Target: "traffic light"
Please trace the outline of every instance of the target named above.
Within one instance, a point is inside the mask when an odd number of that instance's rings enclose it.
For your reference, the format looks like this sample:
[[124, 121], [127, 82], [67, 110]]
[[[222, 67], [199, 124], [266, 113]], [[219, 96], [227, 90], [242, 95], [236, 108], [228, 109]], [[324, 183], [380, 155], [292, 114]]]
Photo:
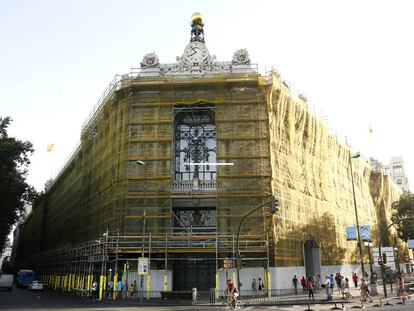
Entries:
[[273, 196], [272, 195], [270, 210], [272, 214], [275, 214], [278, 210], [279, 202], [277, 198]]

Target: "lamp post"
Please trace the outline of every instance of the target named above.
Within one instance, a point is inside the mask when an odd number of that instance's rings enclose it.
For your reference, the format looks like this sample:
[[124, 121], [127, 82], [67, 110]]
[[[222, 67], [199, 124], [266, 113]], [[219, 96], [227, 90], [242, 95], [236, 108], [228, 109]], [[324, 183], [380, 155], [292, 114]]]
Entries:
[[362, 247], [359, 222], [358, 213], [358, 211], [356, 201], [355, 189], [353, 175], [352, 163], [351, 159], [357, 158], [360, 157], [360, 153], [356, 153], [355, 155], [351, 156], [351, 153], [349, 149], [349, 163], [350, 167], [351, 175], [352, 188], [354, 205], [356, 220], [357, 235], [358, 239], [358, 243], [360, 259], [362, 275], [364, 276], [365, 275], [364, 262], [363, 258]]
[[277, 210], [278, 202], [277, 198], [276, 198], [272, 196], [271, 200], [253, 209], [243, 216], [239, 224], [237, 234], [236, 242], [237, 264], [237, 276], [238, 288], [240, 292], [240, 290], [242, 286], [242, 284], [240, 280], [241, 258], [239, 243], [240, 234], [242, 225], [245, 219], [250, 215], [259, 210], [265, 206], [270, 204], [270, 205], [269, 209], [272, 214], [275, 214]]
[[[147, 187], [147, 165], [146, 161], [138, 160], [135, 162], [139, 165], [144, 166], [144, 201], [143, 205], [144, 209], [143, 214], [142, 238], [142, 245], [141, 258], [144, 258], [144, 245], [145, 241], [146, 213], [146, 209]], [[140, 280], [141, 295], [140, 299], [142, 302], [143, 298], [144, 276], [143, 273], [142, 275], [141, 273]]]

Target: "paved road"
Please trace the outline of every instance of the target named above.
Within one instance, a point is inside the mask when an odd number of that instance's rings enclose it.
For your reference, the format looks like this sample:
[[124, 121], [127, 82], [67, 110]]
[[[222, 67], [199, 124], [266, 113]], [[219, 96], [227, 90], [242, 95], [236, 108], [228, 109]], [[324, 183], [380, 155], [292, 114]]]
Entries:
[[20, 311], [37, 310], [43, 310], [48, 311], [57, 310], [72, 311], [70, 310], [104, 311], [110, 310], [119, 311], [117, 310], [128, 311], [137, 310], [141, 311], [152, 310], [150, 311], [158, 310], [162, 311], [167, 310], [207, 310], [211, 311], [216, 309], [209, 307], [198, 307], [194, 308], [193, 306], [185, 307], [158, 307], [154, 308], [134, 306], [129, 303], [123, 305], [118, 303], [114, 305], [107, 302], [93, 301], [88, 299], [76, 297], [68, 294], [57, 294], [50, 291], [36, 292], [32, 292], [25, 289], [21, 289], [13, 288], [13, 291], [0, 291], [0, 310]]
[[[105, 303], [76, 297], [66, 294], [57, 294], [49, 291], [41, 292], [31, 292], [27, 290], [14, 288], [12, 291], [0, 291], [0, 310], [20, 311], [39, 310], [51, 311], [54, 310], [60, 310], [69, 311], [74, 310], [97, 311], [107, 311], [111, 310], [118, 311], [138, 311], [157, 310], [161, 311], [174, 310], [179, 311], [183, 310], [204, 311], [214, 311], [220, 309], [216, 307], [204, 306], [194, 306], [152, 307], [135, 305], [131, 305], [131, 302], [122, 305], [118, 303], [114, 304], [106, 302]], [[292, 306], [250, 306], [244, 309], [247, 311], [278, 310], [282, 311], [286, 310], [295, 311], [307, 310], [307, 305], [294, 305]], [[398, 305], [396, 300], [391, 302], [395, 305], [385, 308], [388, 310], [400, 310], [405, 311], [414, 310], [414, 298], [409, 300], [406, 305]], [[315, 310], [330, 310], [332, 305], [317, 304], [311, 307]], [[382, 310], [379, 308], [374, 308], [372, 304], [368, 304], [365, 310]], [[353, 303], [345, 306], [349, 309], [357, 304]]]

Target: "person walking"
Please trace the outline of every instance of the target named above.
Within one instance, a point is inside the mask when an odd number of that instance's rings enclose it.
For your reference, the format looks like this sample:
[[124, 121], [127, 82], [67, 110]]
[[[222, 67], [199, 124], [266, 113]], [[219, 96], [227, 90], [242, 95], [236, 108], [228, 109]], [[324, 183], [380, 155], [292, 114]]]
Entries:
[[256, 279], [257, 278], [253, 278], [252, 284], [251, 284], [253, 295], [253, 296], [257, 296], [258, 285]]
[[330, 277], [328, 276], [326, 276], [326, 279], [324, 284], [322, 285], [324, 285], [327, 297], [327, 299], [328, 301], [332, 299], [331, 291], [330, 286], [331, 285], [330, 281]]
[[130, 297], [133, 297], [136, 291], [137, 285], [136, 280], [134, 280], [133, 284], [132, 282], [129, 289], [130, 293]]
[[315, 300], [314, 297], [313, 288], [312, 279], [313, 278], [309, 277], [307, 283], [307, 288], [309, 295], [309, 300], [310, 300], [312, 296], [312, 300], [314, 301]]
[[128, 289], [129, 291], [128, 281], [126, 280], [125, 279], [124, 286], [123, 285], [125, 293], [125, 297], [127, 300], [128, 296]]
[[98, 283], [95, 279], [92, 285], [92, 298], [93, 300], [98, 299], [99, 287]]
[[294, 277], [292, 280], [293, 286], [294, 286], [294, 290], [295, 294], [298, 294], [297, 289], [299, 280], [298, 282], [298, 280], [295, 274]]
[[315, 288], [319, 290], [321, 289], [321, 278], [319, 274], [316, 276], [315, 277]]
[[338, 289], [339, 294], [342, 294], [342, 286], [341, 288], [342, 277], [340, 273], [336, 273], [335, 277], [335, 281]]
[[330, 281], [330, 285], [331, 295], [332, 296], [334, 292], [335, 280], [333, 274], [330, 274], [330, 279], [329, 277]]
[[342, 299], [345, 299], [345, 281], [344, 276], [341, 275], [340, 278], [339, 284], [340, 290], [341, 295], [342, 293]]
[[302, 276], [301, 281], [301, 285], [303, 289], [303, 291], [306, 291], [306, 280], [304, 276]]
[[109, 280], [108, 285], [108, 292], [107, 294], [108, 298], [113, 299], [113, 295], [114, 283], [112, 280]]
[[401, 275], [399, 275], [397, 279], [397, 281], [398, 295], [401, 300], [402, 303], [405, 304], [405, 300], [410, 297], [405, 291], [405, 286], [404, 277]]
[[345, 299], [349, 299], [350, 297], [350, 292], [349, 279], [347, 278], [345, 278], [344, 291], [344, 297]]
[[264, 291], [265, 288], [261, 278], [259, 276], [258, 281], [258, 290], [261, 295], [263, 290]]
[[373, 302], [372, 297], [371, 299], [370, 293], [371, 291], [368, 282], [364, 279], [366, 278], [361, 278], [361, 284], [360, 288], [361, 296], [361, 300], [362, 302], [366, 302], [368, 298], [371, 301], [369, 302]]
[[121, 279], [117, 282], [117, 289], [118, 293], [117, 297], [118, 299], [122, 299], [123, 283]]
[[355, 272], [354, 272], [352, 276], [352, 279], [354, 283], [356, 289], [357, 287], [358, 289], [358, 282], [359, 278]]

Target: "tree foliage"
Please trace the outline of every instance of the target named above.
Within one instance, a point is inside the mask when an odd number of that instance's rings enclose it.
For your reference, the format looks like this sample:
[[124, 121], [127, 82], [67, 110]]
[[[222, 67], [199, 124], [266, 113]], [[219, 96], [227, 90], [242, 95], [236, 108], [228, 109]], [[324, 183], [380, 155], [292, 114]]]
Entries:
[[399, 200], [394, 202], [392, 205], [393, 210], [392, 221], [396, 223], [395, 227], [397, 228], [398, 235], [402, 240], [406, 241], [409, 239], [414, 239], [414, 194], [407, 192], [401, 196]]
[[7, 129], [11, 121], [10, 117], [0, 118], [0, 254], [6, 245], [7, 237], [13, 225], [24, 216], [25, 209], [25, 205], [31, 203], [36, 196], [36, 192], [33, 187], [29, 186], [26, 182], [27, 166], [30, 162], [29, 157], [33, 151], [32, 144], [27, 141], [22, 141], [8, 136]]

